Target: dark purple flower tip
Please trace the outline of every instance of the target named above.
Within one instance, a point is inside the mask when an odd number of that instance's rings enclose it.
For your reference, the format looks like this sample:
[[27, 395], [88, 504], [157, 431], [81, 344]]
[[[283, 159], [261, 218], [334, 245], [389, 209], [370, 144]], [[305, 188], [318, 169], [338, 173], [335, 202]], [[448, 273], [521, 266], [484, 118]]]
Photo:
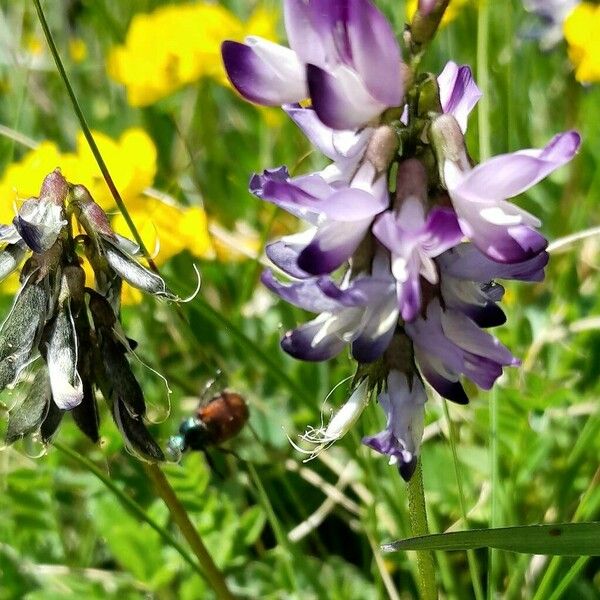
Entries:
[[479, 327], [486, 328], [496, 327], [502, 325], [507, 321], [506, 316], [502, 309], [497, 305], [493, 303], [489, 303], [483, 306], [468, 306], [462, 311], [469, 316]]
[[310, 244], [303, 250], [299, 254], [297, 263], [299, 268], [306, 272], [316, 276], [330, 274], [338, 268], [349, 258], [348, 254], [337, 252], [336, 249], [322, 250], [317, 242]]
[[418, 462], [418, 456], [414, 455], [409, 461], [402, 462], [402, 461], [398, 463], [398, 470], [402, 478], [407, 482], [411, 479], [416, 469]]
[[323, 321], [319, 322], [315, 320], [307, 323], [296, 329], [287, 332], [281, 341], [281, 347], [288, 354], [296, 359], [314, 362], [329, 360], [341, 352], [346, 344], [341, 339], [334, 335], [326, 335], [315, 343], [315, 338], [323, 326]]
[[540, 233], [531, 227], [527, 226], [516, 226], [502, 232], [493, 239], [485, 239], [485, 237], [477, 235], [472, 241], [480, 250], [486, 254], [493, 260], [502, 263], [510, 264], [515, 263], [521, 263], [532, 259], [547, 249], [548, 241]]
[[280, 181], [285, 182], [291, 177], [286, 166], [282, 166], [274, 169], [265, 169], [262, 174], [258, 173], [253, 174], [249, 182], [249, 191], [257, 197], [262, 199], [265, 185], [270, 181]]
[[348, 70], [338, 70], [335, 75], [315, 65], [307, 64], [306, 69], [308, 87], [313, 107], [319, 119], [328, 127], [338, 130], [355, 130], [365, 125], [375, 118], [385, 109], [385, 105], [374, 100], [364, 88], [358, 78]]
[[261, 105], [276, 106], [287, 103], [297, 102], [307, 97], [305, 81], [303, 69], [294, 52], [286, 48], [259, 38], [247, 38], [248, 44], [231, 41], [224, 41], [221, 47], [222, 57], [229, 80], [238, 93], [247, 100]]
[[361, 363], [370, 363], [375, 361], [380, 358], [388, 347], [394, 332], [394, 328], [392, 328], [383, 335], [373, 339], [365, 337], [363, 334], [353, 341], [351, 345], [351, 354], [354, 359]]

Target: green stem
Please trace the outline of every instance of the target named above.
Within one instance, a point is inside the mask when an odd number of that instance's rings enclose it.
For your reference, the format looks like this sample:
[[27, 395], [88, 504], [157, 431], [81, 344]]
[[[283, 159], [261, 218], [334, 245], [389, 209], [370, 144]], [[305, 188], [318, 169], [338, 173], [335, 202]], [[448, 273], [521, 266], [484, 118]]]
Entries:
[[80, 123], [83, 133], [105, 181], [137, 244], [138, 244], [150, 266], [156, 273], [158, 270], [135, 225], [121, 196], [112, 178], [105, 162], [94, 139], [85, 117], [70, 82], [46, 19], [39, 0], [33, 0], [43, 32], [61, 78], [64, 84], [76, 115]]
[[146, 463], [144, 468], [156, 491], [162, 499], [169, 510], [173, 520], [191, 547], [201, 566], [204, 575], [220, 600], [234, 600], [234, 596], [229, 589], [222, 573], [214, 562], [197, 531], [191, 521], [186, 510], [177, 497], [165, 475], [155, 463]]
[[[498, 405], [497, 390], [493, 389], [490, 395], [489, 418], [490, 442], [489, 454], [490, 458], [491, 498], [491, 511], [490, 526], [493, 528], [501, 526], [499, 510], [498, 492], [500, 487], [499, 477], [498, 426]], [[489, 548], [489, 571], [487, 581], [487, 592], [488, 598], [493, 598], [499, 571], [499, 554], [497, 550]]]
[[[461, 513], [465, 528], [468, 528], [468, 517], [461, 476], [456, 445], [456, 433], [453, 422], [451, 420], [447, 402], [444, 398], [442, 404], [448, 425], [449, 433], [449, 441], [452, 453], [460, 507]], [[476, 555], [473, 550], [467, 550], [467, 557], [475, 598], [478, 600], [484, 600], [484, 596], [479, 574], [479, 568]]]
[[[416, 469], [407, 486], [411, 531], [413, 536], [421, 536], [429, 533], [424, 492], [422, 469], [421, 460], [419, 459]], [[437, 600], [438, 596], [434, 561], [432, 552], [428, 551], [416, 551], [419, 576], [419, 587], [422, 600]]]
[[142, 507], [138, 504], [128, 495], [124, 492], [90, 460], [57, 441], [54, 441], [52, 445], [62, 454], [68, 457], [79, 464], [96, 477], [108, 488], [121, 503], [125, 509], [130, 511], [134, 516], [145, 522], [154, 530], [170, 545], [174, 548], [191, 567], [203, 578], [204, 574], [197, 564], [181, 544], [167, 531], [147, 514]]
[[477, 79], [478, 85], [483, 94], [478, 104], [479, 157], [480, 161], [485, 160], [491, 156], [490, 114], [489, 81], [489, 7], [488, 0], [480, 0], [478, 15], [477, 34]]

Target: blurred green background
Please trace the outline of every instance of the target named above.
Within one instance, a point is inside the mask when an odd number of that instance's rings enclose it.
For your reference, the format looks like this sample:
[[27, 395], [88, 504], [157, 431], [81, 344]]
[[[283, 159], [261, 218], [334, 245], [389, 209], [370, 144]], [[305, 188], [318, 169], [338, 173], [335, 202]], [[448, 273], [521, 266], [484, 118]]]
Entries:
[[[220, 38], [245, 35], [253, 22], [285, 42], [279, 2], [236, 0], [219, 3], [226, 11], [152, 26], [144, 33], [157, 56], [134, 52], [115, 58], [114, 49], [125, 44], [133, 18], [168, 4], [183, 11], [184, 3], [151, 1], [72, 0], [46, 3], [45, 10], [75, 90], [92, 129], [116, 140], [131, 127], [145, 131], [156, 150], [155, 164], [140, 148], [113, 152], [107, 159], [128, 187], [124, 197], [143, 219], [147, 186], [167, 194], [184, 226], [172, 225], [155, 204], [158, 238], [175, 237], [170, 255], [160, 266], [171, 287], [184, 296], [194, 289], [193, 263], [203, 273], [200, 297], [181, 307], [190, 325], [184, 327], [173, 306], [135, 297], [122, 311], [126, 332], [139, 342], [138, 357], [166, 376], [173, 391], [168, 407], [163, 382], [142, 364], [133, 364], [148, 398], [155, 436], [163, 445], [194, 408], [209, 383], [241, 392], [250, 406], [250, 425], [228, 445], [237, 455], [212, 450], [213, 471], [202, 454], [191, 454], [165, 471], [235, 592], [247, 598], [416, 598], [416, 560], [412, 553], [381, 555], [380, 543], [410, 535], [405, 485], [385, 460], [359, 444], [362, 435], [379, 431], [384, 418], [376, 404], [369, 407], [351, 434], [306, 465], [288, 441], [328, 416], [348, 396], [348, 380], [324, 401], [331, 389], [354, 372], [346, 355], [324, 365], [293, 362], [278, 348], [281, 333], [309, 316], [277, 300], [259, 285], [263, 241], [296, 230], [295, 221], [247, 193], [250, 173], [285, 163], [293, 173], [307, 172], [324, 164], [291, 123], [275, 109], [258, 109], [240, 100], [224, 82], [217, 54]], [[422, 456], [431, 531], [462, 528], [458, 475], [471, 527], [598, 519], [600, 506], [599, 474], [600, 416], [598, 410], [600, 346], [599, 237], [590, 237], [575, 243], [561, 243], [553, 253], [544, 284], [509, 284], [505, 304], [509, 322], [496, 333], [523, 361], [523, 368], [508, 370], [492, 394], [471, 389], [469, 407], [449, 406], [450, 426], [439, 398], [429, 398]], [[58, 450], [24, 442], [0, 452], [0, 598], [155, 598], [192, 600], [212, 597], [201, 578], [149, 526], [140, 524], [88, 468]], [[564, 42], [544, 53], [530, 34], [540, 23], [515, 0], [489, 3], [489, 143], [494, 154], [543, 145], [555, 133], [575, 126], [583, 135], [583, 147], [576, 160], [517, 201], [542, 219], [544, 233], [553, 241], [600, 224], [600, 88], [575, 82]], [[0, 189], [3, 215], [11, 213], [16, 180], [21, 195], [40, 188], [46, 158], [37, 160], [29, 146], [49, 140], [64, 154], [75, 152], [79, 126], [48, 51], [31, 2], [0, 0]], [[551, 559], [500, 552], [490, 578], [500, 598], [527, 598], [567, 581], [564, 598], [598, 598], [600, 593], [599, 559]], [[66, 417], [57, 439], [87, 458], [167, 529], [173, 529], [166, 509], [154, 495], [139, 463], [127, 454], [108, 413], [103, 413], [101, 447], [92, 446]], [[424, 68], [438, 73], [448, 59], [485, 69], [477, 47], [479, 10], [476, 2], [460, 2], [455, 18], [441, 30], [425, 59]], [[440, 585], [446, 598], [472, 598], [473, 582], [464, 551], [436, 555]], [[404, 3], [394, 0], [378, 1], [400, 34], [405, 22]], [[473, 157], [480, 156], [476, 110], [471, 118], [468, 140]], [[128, 98], [126, 86], [115, 80], [115, 60], [139, 88]], [[96, 179], [69, 155], [71, 181]], [[489, 571], [488, 551], [476, 552], [482, 586]], [[4, 414], [19, 400], [19, 387], [0, 397]], [[162, 72], [157, 71], [162, 49], [175, 54]], [[10, 282], [0, 300], [3, 315], [10, 308]], [[491, 394], [497, 410], [490, 415]]]

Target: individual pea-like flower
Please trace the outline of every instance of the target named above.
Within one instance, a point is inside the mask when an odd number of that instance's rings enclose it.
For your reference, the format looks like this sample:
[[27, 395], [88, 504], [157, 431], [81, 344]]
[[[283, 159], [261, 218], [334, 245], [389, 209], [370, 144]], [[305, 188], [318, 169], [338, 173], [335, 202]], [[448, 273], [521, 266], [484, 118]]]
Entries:
[[390, 464], [397, 466], [402, 477], [407, 480], [412, 476], [417, 464], [417, 458], [423, 433], [424, 421], [424, 406], [427, 399], [424, 387], [420, 379], [414, 375], [411, 382], [406, 374], [393, 369], [387, 377], [386, 390], [381, 392], [378, 396], [378, 402], [386, 414], [387, 419], [386, 428], [378, 434], [363, 438], [363, 443], [380, 453], [389, 456]]
[[310, 97], [314, 110], [323, 124], [336, 129], [353, 129], [363, 126], [375, 119], [388, 108], [400, 105], [403, 95], [403, 67], [399, 47], [392, 28], [378, 9], [368, 0], [344, 0], [333, 2], [329, 0], [284, 0], [284, 18], [290, 49], [255, 36], [247, 37], [244, 44], [231, 41], [223, 42], [222, 51], [225, 67], [232, 84], [245, 99], [260, 104], [273, 106], [299, 102]]
[[447, 190], [457, 215], [460, 226], [465, 236], [490, 258], [498, 262], [521, 262], [535, 256], [545, 249], [547, 242], [537, 230], [541, 225], [540, 220], [524, 210], [506, 200], [522, 193], [572, 159], [581, 144], [578, 132], [570, 131], [556, 135], [543, 149], [529, 149], [497, 156], [472, 167], [466, 151], [463, 135], [455, 118], [448, 114], [437, 117], [431, 124], [430, 138], [437, 154], [440, 177]]
[[433, 284], [437, 284], [439, 279], [434, 258], [456, 245], [464, 237], [453, 210], [438, 206], [425, 215], [427, 183], [425, 170], [421, 163], [415, 159], [411, 159], [399, 165], [398, 186], [396, 195], [400, 202], [395, 212], [388, 211], [379, 217], [373, 227], [373, 233], [378, 239], [391, 253], [391, 270], [396, 282], [400, 314], [405, 321], [412, 321], [421, 310], [421, 277]]
[[[34, 371], [32, 380], [23, 401], [10, 411], [6, 439], [9, 444], [26, 435], [38, 436], [47, 444], [55, 434], [65, 412], [71, 412], [77, 425], [94, 443], [99, 440], [99, 416], [95, 390], [99, 390], [107, 402], [128, 450], [145, 461], [164, 461], [163, 452], [147, 430], [144, 420], [146, 409], [143, 393], [128, 363], [136, 343], [125, 336], [119, 321], [120, 294], [122, 281], [159, 298], [178, 300], [159, 276], [139, 263], [137, 245], [113, 232], [106, 215], [84, 186], [69, 184], [57, 168], [44, 179], [39, 197], [27, 200], [18, 212], [13, 224], [0, 227], [0, 237], [5, 246], [0, 253], [0, 276], [4, 277], [17, 268], [26, 254], [30, 254], [21, 268], [21, 285], [11, 310], [0, 328], [0, 391], [24, 379], [26, 370]], [[86, 276], [79, 254], [84, 254], [91, 264], [95, 277], [95, 289], [86, 286]], [[74, 237], [71, 224], [74, 219], [83, 233]]]

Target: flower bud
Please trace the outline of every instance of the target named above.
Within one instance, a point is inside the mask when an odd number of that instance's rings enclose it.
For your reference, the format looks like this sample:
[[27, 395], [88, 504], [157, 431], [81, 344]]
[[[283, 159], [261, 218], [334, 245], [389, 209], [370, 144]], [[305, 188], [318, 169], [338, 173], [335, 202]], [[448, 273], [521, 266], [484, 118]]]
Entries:
[[72, 186], [72, 205], [78, 220], [88, 235], [94, 239], [100, 234], [111, 239], [115, 239], [115, 235], [111, 227], [107, 216], [103, 209], [95, 202], [86, 187], [80, 184]]
[[366, 149], [366, 158], [374, 167], [377, 175], [387, 172], [388, 169], [395, 156], [399, 146], [398, 138], [394, 129], [388, 125], [382, 125], [374, 131]]
[[445, 187], [445, 171], [447, 163], [451, 163], [457, 168], [462, 171], [468, 170], [470, 166], [463, 133], [455, 117], [450, 114], [443, 114], [434, 119], [431, 124], [429, 132], [429, 138], [434, 150], [437, 161], [440, 180]]
[[58, 206], [63, 207], [69, 191], [69, 185], [68, 183], [62, 174], [60, 169], [57, 168], [45, 177], [42, 184], [39, 197], [39, 201], [53, 204]]
[[417, 199], [424, 207], [427, 202], [427, 190], [428, 186], [427, 173], [421, 161], [415, 158], [411, 158], [398, 164], [396, 189], [394, 205], [393, 207], [396, 213], [400, 210], [404, 201], [409, 198]]

